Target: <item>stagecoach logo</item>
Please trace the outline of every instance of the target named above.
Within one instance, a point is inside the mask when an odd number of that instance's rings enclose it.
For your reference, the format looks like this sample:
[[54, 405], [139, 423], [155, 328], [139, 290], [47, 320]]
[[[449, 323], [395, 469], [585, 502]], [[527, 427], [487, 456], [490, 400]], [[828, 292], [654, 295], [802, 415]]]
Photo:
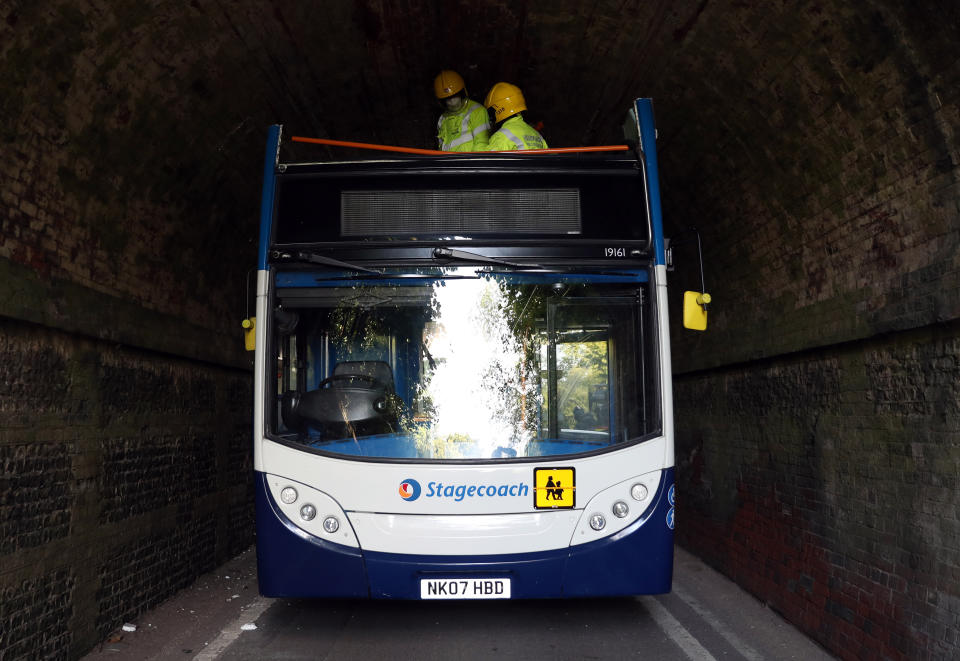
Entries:
[[465, 500], [512, 497], [529, 497], [530, 493], [529, 485], [523, 482], [510, 483], [499, 483], [459, 484], [432, 481], [426, 484], [426, 489], [422, 490], [420, 483], [415, 479], [409, 478], [401, 481], [398, 491], [400, 496], [404, 501], [413, 501], [418, 499], [422, 494], [424, 498], [448, 499], [459, 503]]
[[399, 496], [406, 501], [413, 501], [418, 499], [421, 493], [421, 487], [418, 481], [414, 479], [404, 479], [399, 486]]

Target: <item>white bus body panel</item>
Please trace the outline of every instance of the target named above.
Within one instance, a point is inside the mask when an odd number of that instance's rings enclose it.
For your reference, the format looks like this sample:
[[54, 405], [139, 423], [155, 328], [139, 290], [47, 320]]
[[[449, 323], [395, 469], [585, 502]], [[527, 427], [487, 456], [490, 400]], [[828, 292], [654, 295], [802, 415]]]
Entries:
[[258, 465], [262, 437], [265, 433], [264, 416], [264, 391], [267, 356], [267, 329], [270, 324], [270, 315], [268, 311], [267, 294], [270, 272], [266, 270], [257, 270], [257, 290], [255, 308], [256, 321], [255, 330], [253, 428], [254, 450], [254, 465]]
[[671, 348], [668, 313], [667, 271], [665, 265], [657, 265], [654, 269], [654, 281], [657, 300], [656, 305], [658, 322], [660, 373], [660, 385], [662, 409], [662, 423], [665, 442], [664, 448], [664, 456], [665, 466], [674, 466], [674, 417], [672, 393], [672, 371]]
[[[551, 460], [536, 463], [491, 465], [441, 464], [404, 464], [349, 460], [307, 453], [264, 438], [260, 454], [274, 498], [286, 486], [320, 492], [330, 507], [317, 513], [321, 521], [327, 514], [346, 518], [356, 538], [319, 537], [373, 551], [408, 554], [461, 555], [518, 553], [551, 550], [592, 541], [613, 535], [633, 523], [662, 494], [658, 492], [663, 466], [665, 438], [658, 437], [637, 445], [593, 457]], [[537, 510], [533, 507], [533, 473], [535, 468], [574, 468], [576, 484], [575, 509]], [[280, 507], [295, 525], [315, 535], [316, 522], [304, 523], [296, 515], [296, 507]], [[400, 484], [414, 480], [420, 485], [420, 496], [407, 501], [400, 495]], [[647, 488], [648, 496], [639, 502], [630, 497], [630, 488], [639, 481]], [[589, 527], [589, 518], [596, 513], [603, 514], [607, 523], [600, 532]], [[619, 500], [628, 504], [629, 514], [619, 519], [612, 514], [613, 503]], [[476, 496], [479, 487], [491, 495]], [[461, 485], [462, 498], [454, 494]], [[470, 486], [475, 487], [473, 496], [468, 496]]]
[[527, 552], [563, 548], [569, 545], [571, 535], [581, 512], [576, 510], [557, 511], [519, 514], [448, 516], [379, 514], [367, 512], [352, 512], [347, 515], [354, 526], [363, 549], [373, 551], [427, 555], [486, 555]]
[[[635, 476], [600, 492], [587, 503], [574, 509], [498, 515], [403, 515], [366, 512], [351, 512], [347, 514], [354, 527], [362, 548], [374, 551], [428, 555], [485, 555], [532, 552], [559, 549], [592, 541], [615, 534], [637, 520], [657, 496], [656, 488], [662, 471], [658, 470], [639, 476]], [[640, 480], [648, 489], [648, 496], [640, 502], [630, 499], [630, 487]], [[600, 531], [593, 530], [588, 523], [594, 513], [603, 513], [607, 525]], [[610, 512], [615, 501], [625, 502], [630, 509], [626, 516], [618, 519]]]
[[[327, 493], [348, 511], [406, 514], [492, 514], [533, 512], [533, 469], [575, 467], [576, 509], [580, 509], [600, 491], [639, 475], [664, 468], [664, 437], [657, 437], [646, 442], [600, 455], [576, 459], [548, 457], [537, 463], [467, 464], [389, 463], [342, 459], [305, 452], [267, 439], [263, 440], [257, 470], [298, 482]], [[526, 490], [514, 489], [514, 495], [475, 496], [457, 500], [455, 496], [430, 495], [430, 484], [448, 486], [518, 487], [523, 484]], [[400, 484], [411, 479], [420, 483], [423, 493], [414, 501], [405, 501], [399, 494]]]

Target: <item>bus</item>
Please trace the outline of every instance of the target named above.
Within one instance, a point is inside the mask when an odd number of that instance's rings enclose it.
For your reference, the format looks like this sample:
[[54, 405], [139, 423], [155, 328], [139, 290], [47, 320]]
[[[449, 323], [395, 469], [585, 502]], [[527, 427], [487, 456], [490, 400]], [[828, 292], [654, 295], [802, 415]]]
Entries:
[[394, 153], [364, 160], [281, 163], [281, 126], [270, 127], [265, 158], [255, 316], [244, 321], [254, 348], [254, 453], [257, 553], [260, 591], [264, 596], [415, 599], [525, 599], [668, 593], [672, 578], [675, 476], [666, 278], [668, 256], [661, 221], [652, 101], [636, 99], [625, 126], [636, 144], [596, 151], [568, 150], [476, 154]]

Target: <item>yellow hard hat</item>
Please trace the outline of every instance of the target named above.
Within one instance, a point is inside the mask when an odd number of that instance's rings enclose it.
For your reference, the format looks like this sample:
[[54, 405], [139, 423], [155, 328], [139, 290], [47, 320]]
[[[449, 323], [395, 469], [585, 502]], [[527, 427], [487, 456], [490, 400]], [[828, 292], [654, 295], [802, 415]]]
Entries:
[[437, 76], [434, 81], [435, 94], [437, 99], [443, 99], [454, 95], [465, 89], [465, 83], [463, 79], [457, 72], [450, 70], [443, 70]]
[[484, 105], [488, 108], [492, 108], [495, 113], [495, 120], [499, 122], [520, 112], [527, 109], [523, 95], [521, 91], [517, 86], [504, 82], [499, 82], [492, 87], [487, 96]]

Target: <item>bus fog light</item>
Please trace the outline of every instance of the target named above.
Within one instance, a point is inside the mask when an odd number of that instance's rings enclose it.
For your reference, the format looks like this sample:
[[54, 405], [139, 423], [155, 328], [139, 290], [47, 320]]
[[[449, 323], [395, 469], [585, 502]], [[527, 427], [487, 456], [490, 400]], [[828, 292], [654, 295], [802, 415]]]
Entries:
[[642, 501], [646, 499], [648, 494], [648, 491], [645, 485], [641, 483], [635, 483], [631, 488], [631, 494], [632, 498], [638, 501]]
[[623, 518], [627, 516], [629, 512], [629, 508], [625, 502], [621, 501], [618, 501], [613, 504], [612, 509], [613, 514], [618, 518]]
[[606, 523], [605, 519], [603, 515], [599, 513], [594, 513], [590, 518], [589, 523], [591, 528], [596, 531], [600, 531], [605, 527]]
[[298, 494], [296, 490], [292, 487], [285, 487], [280, 494], [281, 501], [285, 504], [291, 504], [295, 502], [298, 498]]
[[300, 509], [300, 517], [306, 521], [310, 521], [315, 518], [317, 513], [316, 509], [313, 505], [309, 504], [304, 504]]
[[333, 516], [327, 516], [323, 521], [323, 528], [326, 532], [331, 534], [336, 532], [339, 528], [339, 522], [337, 518]]

